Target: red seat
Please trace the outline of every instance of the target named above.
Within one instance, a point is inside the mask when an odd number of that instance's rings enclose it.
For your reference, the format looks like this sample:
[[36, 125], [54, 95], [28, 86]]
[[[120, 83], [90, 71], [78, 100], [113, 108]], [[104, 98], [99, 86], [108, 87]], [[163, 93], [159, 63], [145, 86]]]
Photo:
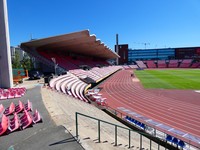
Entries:
[[8, 128], [10, 132], [13, 132], [19, 129], [20, 127], [19, 119], [17, 113], [15, 113], [13, 118], [11, 120], [10, 118], [9, 127]]
[[8, 108], [6, 108], [6, 110], [4, 112], [5, 115], [9, 115], [13, 113], [14, 113], [15, 109], [15, 104], [12, 102]]
[[40, 114], [37, 110], [38, 109], [36, 109], [33, 115], [33, 122], [35, 123], [42, 122], [42, 118]]
[[8, 128], [8, 118], [3, 114], [2, 118], [2, 122], [0, 124], [0, 136], [4, 134], [4, 132], [5, 134]]
[[13, 92], [9, 92], [8, 95], [8, 97], [6, 98], [10, 99], [15, 98], [15, 94]]
[[28, 99], [28, 101], [24, 106], [24, 108], [28, 111], [32, 111], [32, 104]]
[[25, 110], [24, 109], [26, 116], [23, 120], [20, 120], [22, 129], [24, 130], [26, 128], [32, 125], [33, 120], [29, 113]]
[[20, 91], [17, 91], [15, 95], [15, 98], [19, 98], [23, 96], [22, 95]]
[[19, 104], [15, 107], [15, 111], [16, 113], [20, 113], [24, 108], [24, 107], [23, 103], [19, 100]]
[[8, 94], [5, 92], [3, 92], [0, 97], [0, 99], [3, 99], [1, 100], [6, 99], [8, 98]]

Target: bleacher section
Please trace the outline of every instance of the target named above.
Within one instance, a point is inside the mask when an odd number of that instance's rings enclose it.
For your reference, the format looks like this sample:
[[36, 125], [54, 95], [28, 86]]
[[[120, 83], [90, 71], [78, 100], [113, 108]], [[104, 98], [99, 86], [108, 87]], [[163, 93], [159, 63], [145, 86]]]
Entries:
[[168, 66], [168, 68], [177, 68], [178, 66], [178, 60], [170, 60]]
[[60, 54], [53, 52], [46, 52], [38, 50], [38, 53], [45, 58], [51, 61], [53, 57], [54, 58], [55, 58], [57, 64], [61, 67], [66, 69], [67, 70], [71, 70], [80, 68], [85, 66], [86, 67], [90, 67], [88, 68], [99, 66], [105, 66], [109, 65], [106, 61], [100, 60], [96, 59], [98, 60], [92, 60], [92, 58], [89, 58], [77, 56], [66, 56], [62, 54]]
[[190, 68], [190, 67], [192, 63], [192, 59], [183, 59], [185, 60], [181, 60], [183, 61], [181, 62], [179, 67], [182, 68]]
[[155, 63], [154, 60], [148, 60], [147, 62], [146, 60], [147, 67], [150, 68], [157, 68]]
[[165, 60], [158, 60], [157, 62], [158, 68], [166, 68], [167, 66]]
[[[117, 66], [108, 66], [110, 67], [105, 67], [101, 68], [95, 67], [92, 69], [87, 71], [80, 69], [71, 70], [65, 75], [64, 75], [57, 77], [54, 78], [50, 81], [49, 86], [53, 89], [59, 92], [61, 92], [70, 96], [74, 96], [73, 97], [85, 102], [88, 102], [87, 98], [85, 96], [85, 92], [86, 88], [89, 84], [94, 82], [96, 83], [100, 81], [108, 76], [122, 68], [123, 67]], [[90, 82], [86, 82], [85, 78], [89, 78], [88, 77], [91, 79]]]
[[193, 64], [192, 62], [191, 68], [200, 68], [200, 62], [194, 62]]
[[147, 68], [147, 67], [143, 61], [136, 61], [138, 67], [143, 69]]
[[141, 61], [136, 61], [138, 67], [140, 68], [144, 68], [146, 67], [142, 66], [146, 64], [147, 66], [147, 68], [200, 68], [200, 62], [196, 62], [191, 59], [185, 59], [181, 60], [156, 60], [158, 61], [153, 60]]

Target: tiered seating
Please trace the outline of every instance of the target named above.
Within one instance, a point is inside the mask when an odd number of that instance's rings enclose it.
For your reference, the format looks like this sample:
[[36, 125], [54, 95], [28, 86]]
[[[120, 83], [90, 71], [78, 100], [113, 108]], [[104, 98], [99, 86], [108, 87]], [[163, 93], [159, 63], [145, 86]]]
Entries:
[[[58, 77], [51, 80], [49, 84], [51, 88], [64, 93], [86, 102], [88, 102], [87, 98], [84, 95], [85, 89], [89, 83], [84, 80], [84, 79], [89, 77], [91, 79], [96, 82], [97, 82], [111, 74], [118, 70], [122, 68], [121, 66], [112, 66], [108, 67], [104, 67], [102, 68], [95, 67], [90, 70], [86, 71], [81, 69], [72, 70], [71, 69], [67, 75], [63, 75]], [[92, 83], [91, 81], [90, 83]]]
[[96, 75], [90, 71], [86, 71], [81, 69], [78, 69], [74, 70], [70, 70], [71, 73], [80, 78], [83, 78], [88, 77], [94, 80], [95, 81], [99, 79], [100, 77]]
[[200, 66], [200, 62], [194, 62], [193, 64], [192, 62], [191, 68], [199, 68]]
[[62, 67], [68, 70], [73, 69], [75, 69], [80, 68], [78, 66], [72, 63], [70, 57], [67, 57], [59, 55], [55, 53], [51, 53], [49, 52], [47, 53], [42, 51], [38, 51], [38, 53], [47, 59], [51, 61], [52, 61], [52, 58], [55, 58], [56, 59], [56, 63], [57, 63]]
[[192, 60], [193, 59], [186, 59], [182, 60], [182, 61], [179, 67], [182, 68], [189, 68], [191, 66]]
[[[130, 65], [128, 66], [132, 69], [137, 69], [139, 67], [136, 65]], [[146, 68], [146, 65], [145, 66]]]
[[138, 66], [138, 67], [144, 69], [148, 67], [144, 64], [144, 62], [143, 61], [136, 61], [136, 62]]
[[157, 65], [158, 63], [158, 68], [166, 68], [167, 67], [166, 64], [165, 60], [158, 60]]
[[[106, 77], [119, 70], [123, 68], [120, 66], [108, 66], [110, 67], [97, 68], [99, 67], [92, 68], [90, 71], [100, 77], [100, 79], [98, 80], [100, 80]], [[96, 82], [98, 82], [97, 80]]]
[[103, 65], [108, 65], [108, 63], [105, 63], [107, 62], [100, 60], [102, 61], [97, 60], [93, 61], [92, 58], [88, 58], [80, 57], [77, 56], [73, 58], [70, 56], [66, 56], [64, 55], [51, 52], [45, 52], [38, 50], [38, 53], [42, 56], [51, 61], [52, 61], [52, 58], [55, 58], [57, 64], [62, 67], [68, 70], [71, 70], [80, 68], [80, 66], [85, 66], [85, 65], [90, 67], [94, 67], [98, 65], [103, 66], [101, 65], [105, 66]]
[[156, 68], [156, 64], [155, 64], [154, 60], [149, 60], [147, 61], [146, 62], [146, 63], [149, 69], [150, 68]]
[[84, 96], [83, 93], [87, 84], [82, 81], [77, 77], [69, 73], [66, 75], [60, 76], [51, 80], [50, 83], [50, 87], [57, 90], [58, 91], [60, 91], [64, 93], [84, 101], [87, 102], [87, 100]]
[[168, 68], [177, 68], [178, 66], [178, 60], [170, 60], [168, 66]]
[[123, 69], [129, 69], [131, 68], [127, 65], [123, 65], [123, 67], [122, 65]]

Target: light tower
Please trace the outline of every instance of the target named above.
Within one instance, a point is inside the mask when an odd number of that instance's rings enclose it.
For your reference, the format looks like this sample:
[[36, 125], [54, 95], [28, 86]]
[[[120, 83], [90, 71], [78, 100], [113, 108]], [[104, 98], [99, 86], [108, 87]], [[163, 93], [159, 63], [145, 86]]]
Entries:
[[7, 1], [5, 0], [0, 0], [0, 87], [5, 88], [9, 88], [13, 86], [12, 70], [11, 63], [10, 45], [9, 31], [8, 24], [7, 6]]
[[[116, 52], [119, 56], [119, 52], [118, 39], [118, 34], [116, 34]], [[116, 60], [116, 64], [119, 65], [119, 58], [117, 56]]]

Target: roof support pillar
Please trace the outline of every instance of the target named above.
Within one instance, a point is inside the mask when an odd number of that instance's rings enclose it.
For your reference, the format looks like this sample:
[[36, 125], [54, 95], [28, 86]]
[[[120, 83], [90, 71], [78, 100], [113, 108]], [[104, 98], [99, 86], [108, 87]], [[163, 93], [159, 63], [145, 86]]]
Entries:
[[7, 1], [5, 0], [0, 0], [0, 87], [5, 88], [9, 88], [13, 86], [12, 70], [11, 63], [11, 57], [10, 46], [9, 31], [8, 24], [7, 7]]

